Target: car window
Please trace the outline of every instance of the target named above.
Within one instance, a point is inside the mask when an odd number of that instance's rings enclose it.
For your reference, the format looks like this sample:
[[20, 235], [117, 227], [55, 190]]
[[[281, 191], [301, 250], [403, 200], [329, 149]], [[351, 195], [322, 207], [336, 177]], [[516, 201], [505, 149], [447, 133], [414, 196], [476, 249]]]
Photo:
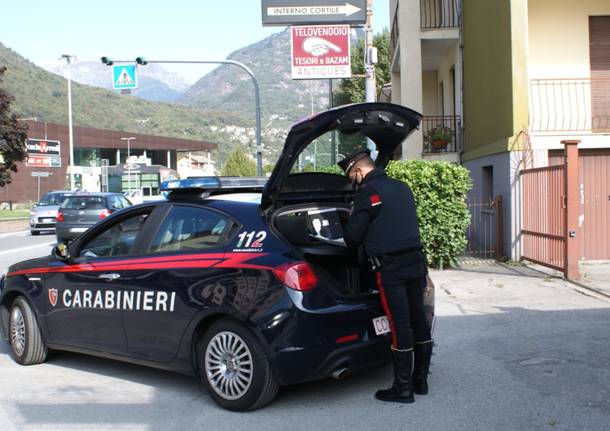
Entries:
[[131, 202], [123, 196], [119, 195], [118, 198], [121, 202], [123, 206], [123, 208], [125, 208], [131, 205]]
[[64, 201], [68, 195], [67, 195], [63, 193], [48, 193], [36, 204], [39, 206], [50, 206], [61, 205]]
[[200, 208], [188, 206], [174, 206], [167, 215], [156, 234], [150, 247], [150, 252], [155, 253], [160, 252], [181, 250], [182, 251], [207, 249], [215, 247], [219, 245], [224, 233], [230, 224], [230, 219], [220, 214]]
[[330, 173], [343, 174], [342, 170], [335, 164], [345, 157], [358, 151], [367, 149], [367, 140], [366, 136], [358, 132], [350, 134], [346, 134], [334, 129], [320, 136], [308, 144], [301, 152], [291, 169], [291, 173]]
[[112, 226], [93, 238], [82, 246], [78, 254], [79, 257], [86, 257], [90, 258], [103, 257], [125, 256], [132, 253], [138, 234], [142, 228], [148, 216], [148, 213], [134, 216]]
[[66, 209], [83, 210], [102, 209], [106, 208], [105, 199], [99, 196], [71, 196], [66, 199], [62, 205], [62, 208]]
[[110, 195], [110, 200], [111, 208], [114, 209], [120, 209], [124, 208], [123, 202], [119, 199], [119, 196], [115, 195], [111, 196]]

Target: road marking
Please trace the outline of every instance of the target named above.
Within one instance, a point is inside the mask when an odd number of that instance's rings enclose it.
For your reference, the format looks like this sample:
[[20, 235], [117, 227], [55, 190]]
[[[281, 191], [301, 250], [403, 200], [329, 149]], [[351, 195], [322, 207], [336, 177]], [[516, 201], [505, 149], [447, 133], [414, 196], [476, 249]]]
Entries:
[[23, 231], [15, 232], [0, 234], [0, 238], [15, 237], [26, 236], [29, 234], [29, 230], [27, 230]]
[[56, 243], [54, 240], [53, 242], [49, 242], [30, 246], [13, 249], [0, 252], [0, 255], [9, 254], [37, 248], [50, 246]]

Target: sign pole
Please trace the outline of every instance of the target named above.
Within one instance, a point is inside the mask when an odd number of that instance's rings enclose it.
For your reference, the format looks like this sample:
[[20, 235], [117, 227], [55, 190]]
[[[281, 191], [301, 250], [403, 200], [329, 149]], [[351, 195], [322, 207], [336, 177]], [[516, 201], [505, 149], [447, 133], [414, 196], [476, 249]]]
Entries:
[[[365, 102], [376, 102], [376, 85], [375, 68], [372, 57], [373, 47], [372, 15], [372, 0], [367, 0], [366, 11], [367, 19], [365, 27], [365, 71], [366, 75], [365, 84]], [[372, 154], [376, 154], [375, 149], [375, 145], [369, 138], [367, 141], [367, 148], [370, 149]]]
[[37, 202], [40, 201], [40, 176], [37, 176]]
[[72, 113], [72, 107], [71, 84], [71, 62], [74, 57], [73, 55], [63, 54], [62, 57], [66, 60], [68, 68], [67, 69], [68, 91], [68, 107], [69, 147], [69, 165], [70, 187], [71, 190], [75, 190], [74, 166], [73, 145], [73, 136]]

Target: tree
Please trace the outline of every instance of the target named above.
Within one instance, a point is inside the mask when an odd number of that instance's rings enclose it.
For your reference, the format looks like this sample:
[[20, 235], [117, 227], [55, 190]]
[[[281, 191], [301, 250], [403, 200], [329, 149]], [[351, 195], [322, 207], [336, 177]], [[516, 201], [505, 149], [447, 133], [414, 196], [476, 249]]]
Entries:
[[[15, 114], [11, 114], [10, 107], [15, 98], [0, 87], [0, 187], [3, 187], [11, 182], [11, 172], [17, 172], [17, 163], [25, 159], [26, 155], [25, 143], [27, 138], [27, 126], [19, 123]], [[2, 77], [7, 67], [0, 67], [0, 85], [2, 82]]]
[[256, 163], [248, 157], [241, 147], [237, 147], [229, 156], [221, 172], [221, 176], [256, 176]]
[[[381, 33], [374, 35], [373, 42], [378, 51], [378, 62], [375, 67], [376, 77], [376, 83], [377, 95], [381, 91], [381, 87], [385, 84], [390, 82], [391, 78], [390, 67], [390, 54], [389, 50], [390, 40], [390, 34], [386, 27]], [[338, 88], [333, 97], [335, 106], [365, 101], [365, 79], [361, 77], [353, 78], [342, 80]], [[362, 37], [352, 48], [352, 53], [351, 58], [353, 75], [365, 75], [364, 60], [364, 41]]]

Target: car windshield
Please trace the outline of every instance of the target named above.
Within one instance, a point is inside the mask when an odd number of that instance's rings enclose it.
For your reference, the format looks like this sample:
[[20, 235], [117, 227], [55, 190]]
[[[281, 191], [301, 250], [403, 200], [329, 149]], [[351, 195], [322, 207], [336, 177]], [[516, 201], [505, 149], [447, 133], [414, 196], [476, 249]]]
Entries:
[[47, 193], [37, 204], [37, 206], [52, 206], [61, 205], [65, 199], [66, 199], [67, 195], [63, 193]]
[[320, 136], [307, 145], [301, 152], [298, 158], [292, 167], [291, 173], [301, 173], [318, 172], [343, 174], [342, 170], [335, 164], [340, 161], [346, 156], [367, 148], [367, 137], [360, 133], [346, 134], [334, 129]]
[[106, 207], [104, 198], [97, 196], [71, 196], [66, 199], [62, 206], [63, 209], [88, 210], [93, 209], [103, 209]]

